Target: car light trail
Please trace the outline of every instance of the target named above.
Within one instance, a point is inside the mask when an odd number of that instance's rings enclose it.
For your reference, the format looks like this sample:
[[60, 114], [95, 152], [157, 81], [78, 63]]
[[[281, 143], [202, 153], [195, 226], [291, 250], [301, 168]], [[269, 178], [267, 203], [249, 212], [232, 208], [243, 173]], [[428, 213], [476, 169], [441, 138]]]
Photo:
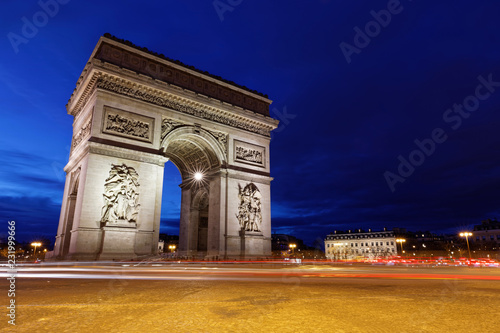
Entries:
[[[302, 269], [302, 267], [272, 269], [268, 268], [210, 267], [167, 267], [163, 268], [153, 267], [110, 266], [88, 267], [83, 266], [75, 267], [32, 266], [28, 267], [18, 267], [17, 278], [45, 278], [98, 279], [163, 280], [225, 280], [280, 281], [285, 277], [296, 277], [304, 280], [318, 278], [364, 278], [387, 279], [412, 279], [423, 280], [430, 279], [453, 280], [457, 279], [464, 280], [500, 280], [500, 270], [483, 268], [485, 269], [471, 271], [466, 268], [454, 268], [452, 273], [449, 267], [441, 271], [428, 272], [426, 268], [414, 268], [413, 272], [402, 271], [392, 267], [379, 267], [369, 266], [352, 268], [348, 267], [338, 268], [332, 271], [331, 267], [317, 267], [313, 266], [309, 269]], [[10, 276], [6, 270], [0, 268], [0, 277]]]

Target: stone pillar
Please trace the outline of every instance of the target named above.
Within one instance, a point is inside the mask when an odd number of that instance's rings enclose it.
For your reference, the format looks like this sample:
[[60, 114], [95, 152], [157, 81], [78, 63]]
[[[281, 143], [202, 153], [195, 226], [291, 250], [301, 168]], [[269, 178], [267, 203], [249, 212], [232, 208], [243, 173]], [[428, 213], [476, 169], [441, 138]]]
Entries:
[[72, 192], [71, 187], [71, 173], [67, 173], [63, 198], [63, 203], [61, 208], [60, 219], [53, 253], [53, 257], [61, 259], [68, 253], [69, 249], [71, 234], [71, 230], [73, 226], [74, 211], [76, 203], [76, 195], [74, 199], [70, 193]]
[[224, 253], [224, 241], [225, 219], [226, 208], [225, 201], [225, 176], [219, 172], [211, 178], [209, 186], [209, 194], [210, 192], [209, 200], [208, 233], [207, 256], [211, 259], [217, 257], [222, 260]]
[[178, 250], [180, 256], [187, 256], [194, 255], [189, 251], [191, 250], [190, 243], [190, 231], [191, 199], [191, 189], [181, 186], [182, 189], [181, 194], [181, 208], [180, 217], [179, 240], [179, 252]]

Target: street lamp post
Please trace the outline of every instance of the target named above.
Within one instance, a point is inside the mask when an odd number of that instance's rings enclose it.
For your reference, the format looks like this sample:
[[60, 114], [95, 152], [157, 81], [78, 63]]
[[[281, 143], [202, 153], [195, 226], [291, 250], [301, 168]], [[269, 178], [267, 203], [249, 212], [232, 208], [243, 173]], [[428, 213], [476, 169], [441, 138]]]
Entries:
[[395, 242], [400, 243], [401, 249], [401, 254], [403, 255], [404, 252], [403, 247], [403, 243], [407, 241], [405, 240], [407, 239], [399, 238], [395, 240], [397, 241]]
[[289, 244], [289, 248], [292, 250], [292, 254], [294, 254], [294, 249], [296, 248], [296, 244]]
[[465, 237], [466, 239], [468, 249], [469, 257], [470, 262], [471, 260], [471, 256], [469, 244], [468, 239], [469, 236], [472, 236], [472, 233], [470, 232], [462, 232], [458, 235], [460, 235], [460, 237]]
[[175, 251], [176, 247], [176, 245], [172, 245], [174, 244], [170, 245], [169, 246], [170, 251], [171, 249], [171, 253], [173, 253]]
[[34, 255], [36, 261], [36, 251], [37, 247], [41, 246], [42, 244], [39, 242], [34, 242], [30, 244], [32, 245], [31, 246], [35, 247], [34, 248]]

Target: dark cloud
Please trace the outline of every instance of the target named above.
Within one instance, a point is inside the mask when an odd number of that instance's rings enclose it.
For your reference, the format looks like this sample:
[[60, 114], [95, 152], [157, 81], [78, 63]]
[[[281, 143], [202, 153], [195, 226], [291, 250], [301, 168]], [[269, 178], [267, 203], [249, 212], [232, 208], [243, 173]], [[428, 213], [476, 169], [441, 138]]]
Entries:
[[56, 234], [60, 211], [60, 203], [53, 202], [50, 198], [44, 197], [10, 197], [0, 196], [0, 220], [5, 229], [0, 231], [0, 236], [5, 236], [7, 231], [7, 221], [16, 221], [16, 241], [26, 242], [34, 240], [34, 236], [42, 236], [52, 240], [54, 239]]

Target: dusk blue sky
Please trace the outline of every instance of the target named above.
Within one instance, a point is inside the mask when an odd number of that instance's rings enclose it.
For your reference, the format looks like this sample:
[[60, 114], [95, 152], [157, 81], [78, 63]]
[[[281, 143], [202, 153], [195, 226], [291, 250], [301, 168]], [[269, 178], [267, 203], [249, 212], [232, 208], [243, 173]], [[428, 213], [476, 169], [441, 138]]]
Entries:
[[[67, 115], [65, 107], [83, 68], [100, 36], [107, 32], [159, 53], [269, 95], [272, 100], [271, 114], [282, 122], [271, 141], [272, 209], [272, 232], [293, 234], [311, 244], [334, 230], [402, 227], [411, 230], [430, 230], [437, 233], [455, 233], [488, 218], [500, 217], [500, 19], [500, 1], [428, 1], [418, 0], [350, 1], [318, 0], [274, 1], [238, 0], [204, 1], [60, 1], [57, 12], [44, 23], [38, 1], [9, 1], [2, 2], [0, 70], [0, 157], [0, 220], [17, 220], [17, 236], [27, 242], [43, 236], [53, 240], [56, 234], [65, 178], [63, 168], [68, 161], [72, 132], [72, 116]], [[162, 231], [177, 235], [180, 203], [180, 173], [169, 162], [166, 166], [162, 214]], [[441, 141], [428, 156], [412, 153], [419, 165], [391, 188], [383, 174], [388, 171], [398, 176], [399, 155], [406, 160], [417, 147], [415, 140], [428, 140], [436, 128]], [[465, 101], [474, 112], [463, 111], [467, 118], [447, 110]], [[35, 19], [41, 20], [35, 32], [22, 27]], [[361, 36], [355, 40], [357, 27], [364, 32], [367, 26], [372, 37]], [[384, 27], [372, 23], [379, 12]], [[389, 8], [393, 12], [389, 18], [379, 11]], [[339, 45], [352, 51], [358, 46], [347, 58]], [[491, 82], [484, 88], [484, 80]]]

